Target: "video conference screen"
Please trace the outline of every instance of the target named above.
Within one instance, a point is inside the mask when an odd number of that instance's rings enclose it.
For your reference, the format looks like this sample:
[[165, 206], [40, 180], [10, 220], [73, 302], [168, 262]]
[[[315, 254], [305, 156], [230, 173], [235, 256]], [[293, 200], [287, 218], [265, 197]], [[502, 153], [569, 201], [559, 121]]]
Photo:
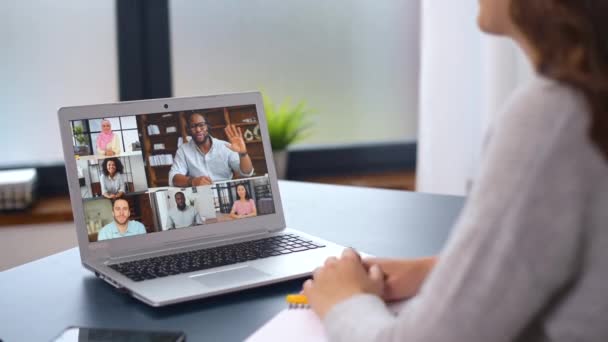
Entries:
[[92, 119], [71, 121], [74, 151], [87, 231], [90, 242], [156, 233], [176, 229], [187, 229], [196, 225], [199, 230], [216, 223], [272, 214], [275, 210], [257, 113], [254, 105], [188, 111], [130, 115], [117, 117]]

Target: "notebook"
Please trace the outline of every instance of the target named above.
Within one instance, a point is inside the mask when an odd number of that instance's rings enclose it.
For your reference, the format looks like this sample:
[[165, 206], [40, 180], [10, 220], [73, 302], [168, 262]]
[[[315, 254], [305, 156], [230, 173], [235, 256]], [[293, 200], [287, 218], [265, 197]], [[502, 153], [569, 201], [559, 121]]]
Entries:
[[318, 342], [328, 341], [325, 331], [321, 322], [317, 315], [310, 309], [299, 308], [297, 309], [287, 308], [282, 311], [264, 325], [246, 340], [246, 342], [285, 341], [295, 342], [314, 341], [320, 341]]
[[80, 252], [83, 266], [111, 285], [152, 306], [160, 306], [222, 294], [307, 276], [328, 257], [339, 255], [344, 247], [286, 227], [261, 94], [257, 92], [181, 98], [160, 99], [60, 108], [59, 119], [69, 188]]
[[[244, 341], [249, 342], [286, 341], [292, 342], [317, 341], [322, 342], [328, 340], [325, 330], [321, 321], [314, 311], [306, 307], [288, 308], [283, 310], [265, 324], [253, 334]], [[396, 314], [407, 304], [407, 300], [394, 302], [387, 305], [392, 314]]]

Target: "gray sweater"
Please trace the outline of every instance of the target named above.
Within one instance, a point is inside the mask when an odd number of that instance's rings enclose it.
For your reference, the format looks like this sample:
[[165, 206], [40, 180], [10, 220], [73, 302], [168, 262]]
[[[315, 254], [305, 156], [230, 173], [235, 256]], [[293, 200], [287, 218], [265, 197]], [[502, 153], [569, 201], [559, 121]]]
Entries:
[[407, 304], [397, 316], [392, 315], [380, 299], [371, 295], [358, 295], [335, 306], [325, 317], [324, 324], [332, 341], [437, 341], [460, 342], [489, 341], [608, 341], [608, 164], [587, 136], [590, 119], [587, 105], [582, 95], [570, 88], [545, 78], [537, 77], [515, 93], [496, 122], [485, 149], [482, 163], [466, 204], [436, 267], [425, 282], [420, 293]]

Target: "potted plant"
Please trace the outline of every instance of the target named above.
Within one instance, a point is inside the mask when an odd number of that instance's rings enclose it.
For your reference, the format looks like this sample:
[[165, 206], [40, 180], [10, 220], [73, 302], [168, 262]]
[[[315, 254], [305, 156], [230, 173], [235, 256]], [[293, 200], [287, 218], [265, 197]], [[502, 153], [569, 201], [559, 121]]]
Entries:
[[75, 146], [74, 147], [74, 153], [77, 155], [88, 155], [90, 154], [89, 147], [87, 143], [87, 137], [84, 133], [82, 126], [74, 126], [73, 129], [73, 134], [77, 145]]
[[312, 122], [308, 119], [313, 112], [307, 107], [305, 101], [301, 101], [292, 107], [289, 97], [277, 106], [271, 100], [266, 94], [263, 94], [263, 99], [265, 111], [267, 119], [268, 129], [273, 152], [273, 157], [278, 178], [285, 179], [287, 171], [287, 150], [290, 145], [307, 137], [312, 126]]

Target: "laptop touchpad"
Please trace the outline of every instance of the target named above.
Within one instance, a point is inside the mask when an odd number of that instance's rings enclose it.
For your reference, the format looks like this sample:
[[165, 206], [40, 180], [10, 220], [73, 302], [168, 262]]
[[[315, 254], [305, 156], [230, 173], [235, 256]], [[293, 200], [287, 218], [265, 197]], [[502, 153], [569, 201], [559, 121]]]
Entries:
[[222, 287], [237, 286], [240, 284], [244, 284], [253, 282], [264, 279], [269, 277], [269, 274], [249, 266], [247, 266], [238, 268], [190, 276], [191, 279], [195, 280], [208, 287]]

